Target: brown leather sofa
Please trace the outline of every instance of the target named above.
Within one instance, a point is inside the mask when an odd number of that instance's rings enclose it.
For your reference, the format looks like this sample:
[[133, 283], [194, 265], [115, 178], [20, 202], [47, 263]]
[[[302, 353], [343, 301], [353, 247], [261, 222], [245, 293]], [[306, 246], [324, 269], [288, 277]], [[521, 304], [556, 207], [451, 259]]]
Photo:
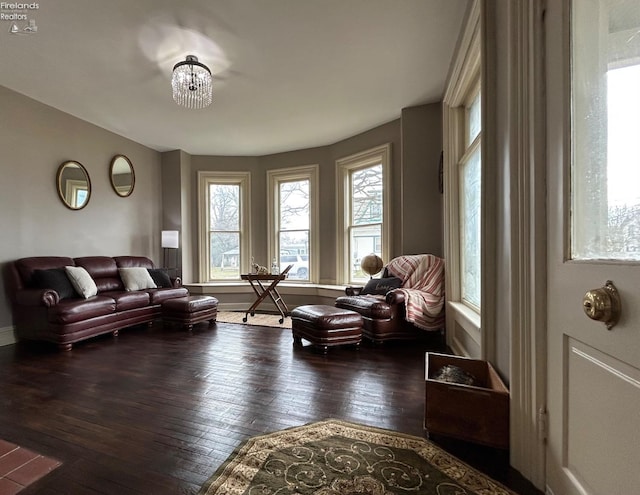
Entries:
[[[187, 296], [188, 292], [179, 279], [170, 281], [171, 286], [162, 288], [126, 291], [117, 269], [136, 267], [154, 269], [153, 262], [146, 257], [128, 256], [111, 257], [96, 256], [75, 258], [61, 257], [33, 257], [20, 259], [9, 264], [7, 272], [7, 293], [11, 300], [14, 324], [18, 339], [49, 341], [58, 345], [59, 349], [70, 350], [73, 344], [91, 337], [111, 332], [116, 336], [120, 329], [143, 323], [149, 323], [161, 316], [161, 303], [167, 299]], [[86, 299], [79, 296], [61, 298], [56, 289], [36, 288], [33, 274], [38, 270], [62, 269], [66, 266], [84, 267], [97, 286], [98, 294]]]

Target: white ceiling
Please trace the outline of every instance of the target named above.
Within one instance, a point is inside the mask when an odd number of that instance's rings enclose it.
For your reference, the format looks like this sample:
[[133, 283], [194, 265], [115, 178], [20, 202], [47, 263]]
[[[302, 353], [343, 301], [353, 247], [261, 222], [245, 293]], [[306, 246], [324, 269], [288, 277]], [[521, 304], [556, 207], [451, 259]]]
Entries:
[[[399, 117], [402, 108], [441, 100], [449, 65], [469, 0], [40, 0], [38, 10], [22, 11], [38, 25], [35, 34], [9, 34], [11, 21], [0, 20], [0, 84], [18, 92], [159, 151], [178, 149], [197, 155], [261, 155], [330, 144]], [[214, 103], [204, 110], [190, 110], [177, 106], [171, 98], [171, 68], [189, 54], [195, 55], [214, 72]], [[16, 22], [22, 28], [27, 21]]]

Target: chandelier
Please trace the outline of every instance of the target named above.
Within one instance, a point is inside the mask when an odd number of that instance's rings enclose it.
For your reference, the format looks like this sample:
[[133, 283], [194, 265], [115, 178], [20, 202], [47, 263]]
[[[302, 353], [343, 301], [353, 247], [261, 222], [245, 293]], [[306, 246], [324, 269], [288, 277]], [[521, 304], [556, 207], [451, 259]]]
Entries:
[[176, 64], [173, 69], [172, 81], [173, 97], [174, 101], [179, 105], [192, 109], [201, 109], [206, 107], [212, 103], [212, 76], [211, 72], [207, 66], [198, 61], [197, 57], [192, 55], [187, 55], [186, 60]]

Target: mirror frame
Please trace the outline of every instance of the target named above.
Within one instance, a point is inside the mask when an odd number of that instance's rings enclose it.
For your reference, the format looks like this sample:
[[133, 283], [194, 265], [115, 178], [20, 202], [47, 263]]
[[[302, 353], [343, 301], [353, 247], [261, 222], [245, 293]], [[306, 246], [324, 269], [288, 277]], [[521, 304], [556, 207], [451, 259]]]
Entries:
[[[58, 168], [56, 176], [56, 183], [58, 194], [61, 200], [66, 207], [74, 211], [84, 209], [90, 201], [92, 191], [92, 187], [89, 174], [85, 167], [80, 162], [73, 160], [66, 160]], [[74, 206], [68, 202], [61, 183], [64, 170], [70, 164], [76, 165], [85, 175], [87, 186], [87, 198], [81, 206]]]
[[[135, 185], [135, 173], [133, 165], [130, 159], [126, 156], [122, 154], [117, 154], [112, 158], [109, 171], [110, 181], [113, 189], [116, 194], [120, 197], [127, 197], [131, 195], [134, 189]], [[121, 158], [125, 160], [129, 166], [130, 171], [131, 175], [131, 184], [128, 191], [125, 193], [119, 192], [117, 186], [114, 181], [114, 168], [117, 160]]]

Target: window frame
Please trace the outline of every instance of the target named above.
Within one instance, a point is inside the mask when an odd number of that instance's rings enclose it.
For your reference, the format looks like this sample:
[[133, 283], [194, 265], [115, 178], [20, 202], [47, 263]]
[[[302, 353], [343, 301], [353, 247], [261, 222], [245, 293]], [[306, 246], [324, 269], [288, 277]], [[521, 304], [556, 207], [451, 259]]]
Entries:
[[199, 217], [198, 226], [199, 234], [198, 251], [200, 283], [207, 283], [239, 281], [241, 277], [230, 279], [215, 279], [209, 278], [210, 250], [209, 236], [210, 216], [210, 209], [208, 189], [211, 184], [238, 185], [240, 192], [240, 214], [239, 249], [240, 261], [239, 266], [240, 274], [249, 272], [250, 262], [251, 231], [250, 212], [251, 182], [251, 172], [198, 171], [198, 211]]
[[352, 201], [350, 185], [350, 178], [352, 173], [378, 164], [382, 164], [382, 178], [383, 182], [382, 191], [381, 256], [383, 260], [388, 261], [391, 254], [391, 239], [392, 235], [391, 222], [392, 217], [390, 196], [392, 184], [391, 177], [391, 158], [392, 146], [391, 142], [336, 160], [336, 174], [337, 178], [336, 191], [337, 207], [336, 258], [336, 279], [339, 284], [362, 284], [362, 280], [352, 280], [350, 265], [351, 260], [350, 251], [350, 238]]
[[274, 257], [279, 260], [280, 207], [279, 202], [279, 187], [281, 183], [305, 180], [309, 180], [309, 240], [308, 265], [309, 271], [307, 280], [295, 280], [296, 283], [317, 283], [319, 276], [319, 219], [318, 201], [319, 197], [319, 164], [301, 166], [267, 170], [267, 220], [268, 254], [269, 266]]
[[[481, 21], [482, 1], [473, 1], [453, 63], [443, 101], [443, 138], [444, 158], [443, 162], [444, 196], [444, 252], [447, 266], [445, 276], [447, 344], [458, 354], [479, 357], [486, 356], [488, 349], [483, 324], [491, 315], [486, 308], [486, 290], [493, 276], [487, 269], [487, 260], [492, 258], [492, 239], [495, 234], [493, 225], [485, 220], [489, 216], [487, 195], [495, 191], [487, 177], [487, 146], [481, 137], [487, 133], [487, 88], [483, 71], [482, 25]], [[480, 309], [462, 300], [461, 279], [461, 229], [459, 223], [461, 217], [460, 206], [460, 183], [459, 164], [467, 148], [467, 108], [480, 88], [481, 124], [479, 145], [481, 154], [481, 212], [480, 225], [482, 236], [480, 240], [480, 264], [482, 269], [480, 284]]]
[[[464, 138], [464, 144], [457, 162], [457, 186], [458, 192], [457, 199], [460, 206], [463, 204], [464, 198], [462, 188], [464, 168], [468, 165], [476, 152], [479, 152], [480, 164], [481, 187], [479, 192], [479, 197], [482, 193], [482, 166], [483, 168], [482, 144], [483, 130], [481, 126], [479, 131], [471, 142], [468, 141], [470, 125], [470, 110], [477, 97], [480, 101], [482, 116], [482, 96], [480, 82], [480, 76], [478, 73], [476, 82], [472, 87], [462, 106], [464, 113], [464, 122], [463, 126]], [[465, 290], [463, 281], [464, 267], [463, 245], [465, 244], [465, 233], [462, 219], [463, 209], [461, 206], [458, 211], [459, 232], [458, 253], [459, 251], [460, 269], [458, 273], [460, 291], [458, 300], [479, 315], [481, 314], [481, 306], [475, 304], [464, 297]], [[478, 287], [480, 288], [482, 284], [482, 264], [480, 261], [480, 280], [478, 280]], [[482, 204], [480, 214], [478, 221], [482, 218]], [[480, 294], [480, 304], [482, 304], [482, 294]], [[482, 247], [482, 238], [480, 238], [480, 244]]]

